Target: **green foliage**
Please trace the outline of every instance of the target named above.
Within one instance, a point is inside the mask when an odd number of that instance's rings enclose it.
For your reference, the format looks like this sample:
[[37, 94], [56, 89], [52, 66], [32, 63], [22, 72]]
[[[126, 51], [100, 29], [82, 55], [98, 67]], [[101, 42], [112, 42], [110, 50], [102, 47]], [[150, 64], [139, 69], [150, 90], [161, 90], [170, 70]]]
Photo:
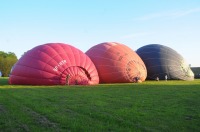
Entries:
[[0, 87], [2, 85], [6, 86], [7, 85], [8, 87], [8, 77], [0, 77]]
[[200, 128], [199, 121], [200, 123], [200, 80], [190, 81], [158, 81], [160, 82], [152, 81], [148, 81], [139, 84], [135, 83], [123, 84], [104, 84], [92, 86], [33, 86], [11, 85], [6, 85], [6, 78], [3, 79], [4, 85], [0, 87], [0, 130], [3, 131], [80, 131], [127, 131], [187, 131], [199, 132]]
[[2, 72], [2, 76], [5, 77], [9, 76], [9, 74], [11, 70], [11, 69], [16, 62], [17, 62], [17, 58], [15, 54], [11, 52], [6, 53], [2, 51], [0, 51], [0, 71]]
[[195, 76], [195, 78], [200, 78], [200, 67], [191, 67], [191, 69], [193, 72]]

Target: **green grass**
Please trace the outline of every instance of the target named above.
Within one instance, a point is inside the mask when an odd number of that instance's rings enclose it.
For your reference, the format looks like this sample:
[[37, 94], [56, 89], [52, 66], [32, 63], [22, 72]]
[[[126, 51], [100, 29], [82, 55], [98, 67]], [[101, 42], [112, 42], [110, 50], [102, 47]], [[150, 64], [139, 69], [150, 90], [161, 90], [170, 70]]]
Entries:
[[0, 131], [30, 131], [36, 132], [53, 131], [51, 132], [60, 131], [109, 131], [147, 131], [158, 132], [162, 131], [171, 132], [184, 131], [189, 132], [200, 131], [200, 80], [190, 81], [158, 81], [160, 82], [153, 81], [149, 81], [139, 84], [104, 84], [93, 86], [36, 86], [8, 85], [7, 82], [8, 78], [0, 78]]

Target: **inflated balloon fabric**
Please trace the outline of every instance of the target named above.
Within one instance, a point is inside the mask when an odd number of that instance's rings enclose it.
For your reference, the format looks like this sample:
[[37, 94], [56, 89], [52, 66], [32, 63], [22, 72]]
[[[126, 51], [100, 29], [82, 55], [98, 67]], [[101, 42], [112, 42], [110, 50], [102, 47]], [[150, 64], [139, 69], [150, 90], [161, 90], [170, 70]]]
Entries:
[[125, 45], [123, 44], [112, 42], [105, 42], [107, 43], [102, 43], [94, 46], [89, 49], [86, 53], [91, 59], [94, 63], [97, 69], [99, 75], [100, 83], [124, 83], [133, 82], [135, 77], [139, 77], [140, 81], [145, 81], [147, 74], [146, 68], [145, 65], [142, 60], [137, 54], [137, 53]]
[[164, 80], [166, 75], [167, 75], [167, 79], [182, 80], [192, 80], [194, 79], [194, 75], [190, 68], [189, 64], [187, 64], [183, 57], [178, 53], [174, 50], [166, 46], [158, 44], [150, 44], [140, 48], [136, 51], [140, 57], [141, 57], [145, 64], [147, 69], [147, 79], [151, 79], [152, 80], [158, 77], [160, 78], [158, 79]]
[[47, 43], [49, 44], [40, 45], [30, 50], [24, 54], [14, 66], [10, 75], [9, 82], [11, 84], [34, 85], [66, 85], [64, 84], [71, 85], [88, 85], [97, 84], [99, 83], [99, 79], [97, 71], [95, 66], [89, 57], [84, 53], [78, 49], [70, 45], [61, 43]]

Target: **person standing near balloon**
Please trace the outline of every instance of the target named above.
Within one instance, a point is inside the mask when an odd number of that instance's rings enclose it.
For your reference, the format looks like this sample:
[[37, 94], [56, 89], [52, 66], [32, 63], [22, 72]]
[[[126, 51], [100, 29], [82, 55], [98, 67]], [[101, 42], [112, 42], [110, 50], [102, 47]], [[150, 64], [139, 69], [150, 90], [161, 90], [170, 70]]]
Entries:
[[66, 85], [69, 85], [69, 80], [71, 76], [69, 75], [71, 74], [67, 74], [66, 79]]
[[167, 81], [168, 77], [166, 73], [165, 76], [165, 81]]
[[133, 78], [133, 82], [136, 83], [141, 82], [140, 78], [137, 74], [137, 76]]

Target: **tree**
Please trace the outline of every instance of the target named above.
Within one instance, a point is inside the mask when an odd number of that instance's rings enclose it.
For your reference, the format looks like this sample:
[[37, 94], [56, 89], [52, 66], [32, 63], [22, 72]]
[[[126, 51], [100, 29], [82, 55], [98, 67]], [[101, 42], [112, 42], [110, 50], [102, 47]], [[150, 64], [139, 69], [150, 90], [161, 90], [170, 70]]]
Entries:
[[14, 65], [18, 60], [16, 55], [14, 54], [16, 53], [11, 52], [5, 53], [7, 52], [0, 51], [0, 71], [2, 72], [2, 76], [5, 77], [9, 76], [11, 70]]

